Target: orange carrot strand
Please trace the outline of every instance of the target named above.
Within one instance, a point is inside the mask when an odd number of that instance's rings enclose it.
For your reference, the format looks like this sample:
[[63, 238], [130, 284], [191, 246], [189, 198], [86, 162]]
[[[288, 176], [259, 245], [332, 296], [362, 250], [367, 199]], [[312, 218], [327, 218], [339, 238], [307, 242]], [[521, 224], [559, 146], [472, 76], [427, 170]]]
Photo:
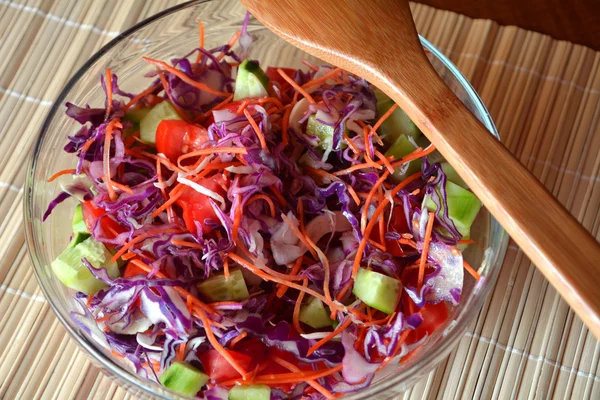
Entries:
[[47, 182], [51, 182], [63, 175], [70, 174], [74, 174], [76, 173], [76, 169], [66, 169], [57, 172], [50, 177], [47, 181]]
[[432, 232], [434, 219], [434, 213], [429, 211], [428, 219], [426, 227], [425, 236], [423, 242], [423, 249], [421, 254], [419, 266], [418, 283], [417, 287], [420, 294], [424, 278], [425, 269]]

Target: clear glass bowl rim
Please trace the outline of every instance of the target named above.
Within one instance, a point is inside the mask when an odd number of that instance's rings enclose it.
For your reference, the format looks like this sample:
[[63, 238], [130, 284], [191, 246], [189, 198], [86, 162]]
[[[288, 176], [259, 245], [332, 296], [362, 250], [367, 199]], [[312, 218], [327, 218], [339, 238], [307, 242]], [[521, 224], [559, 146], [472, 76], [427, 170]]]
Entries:
[[[93, 64], [114, 47], [144, 27], [162, 18], [190, 7], [215, 0], [191, 0], [153, 15], [129, 28], [106, 44], [86, 61], [82, 67], [71, 77], [51, 107], [45, 119], [30, 156], [25, 184], [24, 209], [24, 220], [28, 252], [38, 283], [53, 311], [68, 333], [82, 349], [106, 371], [110, 371], [122, 382], [140, 389], [152, 396], [170, 400], [172, 396], [166, 396], [158, 384], [138, 377], [133, 373], [116, 364], [91, 342], [76, 330], [73, 323], [62, 314], [44, 285], [39, 270], [42, 266], [35, 249], [35, 241], [33, 229], [29, 222], [33, 218], [32, 214], [34, 175], [37, 165], [37, 157], [53, 119], [66, 99], [69, 92], [87, 72]], [[447, 349], [452, 348], [464, 333], [459, 329], [452, 329], [443, 341], [443, 345], [434, 348], [394, 377], [379, 383], [375, 386], [347, 396], [349, 399], [375, 395], [412, 378], [429, 365], [437, 365], [447, 354]], [[499, 135], [490, 115], [479, 96], [470, 83], [450, 60], [426, 39], [419, 35], [424, 48], [434, 54], [454, 76], [476, 106], [486, 128], [499, 140]], [[503, 230], [499, 232], [503, 236], [500, 241], [501, 245], [496, 250], [488, 276], [488, 288], [473, 303], [474, 310], [479, 310], [493, 288], [506, 252], [508, 236]], [[458, 323], [467, 325], [474, 319], [477, 313], [472, 312]]]

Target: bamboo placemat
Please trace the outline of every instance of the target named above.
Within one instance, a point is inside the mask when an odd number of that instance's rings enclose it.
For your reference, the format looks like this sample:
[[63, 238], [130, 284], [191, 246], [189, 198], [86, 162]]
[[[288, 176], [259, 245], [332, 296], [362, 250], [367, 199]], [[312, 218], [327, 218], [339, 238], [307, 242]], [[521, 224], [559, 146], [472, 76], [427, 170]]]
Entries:
[[[68, 337], [40, 293], [27, 256], [24, 240], [22, 205], [26, 158], [46, 113], [68, 78], [101, 46], [134, 23], [175, 4], [177, 0], [28, 0], [0, 2], [0, 399], [110, 399], [126, 399], [132, 397], [94, 368]], [[597, 238], [600, 222], [600, 125], [600, 52], [513, 27], [501, 27], [490, 21], [477, 20], [415, 4], [414, 11], [419, 31], [454, 61], [479, 92], [497, 124], [504, 143], [546, 185]], [[403, 396], [407, 399], [565, 398], [580, 399], [600, 398], [600, 345], [514, 244], [510, 244], [496, 289], [457, 348], [445, 362]]]

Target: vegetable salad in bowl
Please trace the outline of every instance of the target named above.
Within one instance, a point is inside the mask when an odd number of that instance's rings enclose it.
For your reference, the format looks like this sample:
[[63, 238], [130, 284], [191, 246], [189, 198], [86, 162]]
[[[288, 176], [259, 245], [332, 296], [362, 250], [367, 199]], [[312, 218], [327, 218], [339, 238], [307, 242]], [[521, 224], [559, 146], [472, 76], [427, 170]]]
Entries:
[[479, 274], [463, 259], [462, 251], [473, 242], [470, 230], [482, 204], [401, 109], [378, 88], [336, 66], [305, 64], [305, 68], [293, 69], [262, 65], [247, 56], [253, 40], [247, 29], [248, 14], [242, 27], [226, 45], [205, 50], [202, 24], [200, 46], [182, 57], [166, 61], [143, 57], [156, 68], [146, 75], [150, 86], [134, 94], [120, 89], [117, 76], [108, 69], [99, 79], [107, 99], [103, 108], [66, 103], [66, 114], [82, 126], [70, 136], [64, 150], [74, 155], [73, 168], [58, 171], [49, 180], [72, 174], [73, 179], [49, 205], [44, 220], [64, 200], [75, 197], [70, 243], [51, 265], [52, 271], [86, 308], [70, 317], [84, 330], [99, 327], [105, 347], [143, 378], [156, 381], [176, 393], [207, 399], [331, 399], [369, 387], [376, 372], [389, 364], [409, 362], [448, 319], [452, 309], [460, 303], [464, 280], [479, 280]]

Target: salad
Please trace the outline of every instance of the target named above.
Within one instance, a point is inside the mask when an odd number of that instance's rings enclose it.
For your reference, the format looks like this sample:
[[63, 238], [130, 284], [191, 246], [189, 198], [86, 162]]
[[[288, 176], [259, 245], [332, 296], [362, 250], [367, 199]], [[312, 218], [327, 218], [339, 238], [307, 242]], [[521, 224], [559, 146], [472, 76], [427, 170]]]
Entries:
[[66, 103], [66, 114], [82, 125], [63, 149], [77, 157], [72, 169], [57, 172], [49, 180], [60, 179], [62, 191], [49, 206], [43, 220], [66, 198], [76, 198], [70, 245], [53, 261], [51, 268], [64, 285], [73, 289], [83, 311], [70, 314], [76, 323], [145, 379], [155, 380], [176, 393], [207, 399], [332, 399], [370, 386], [375, 373], [389, 363], [401, 363], [411, 358], [447, 320], [451, 309], [459, 303], [464, 279], [479, 279], [479, 275], [463, 260], [462, 250], [471, 243], [470, 228], [482, 205], [403, 111], [391, 99], [368, 82], [334, 66], [305, 64], [302, 69], [266, 67], [247, 57], [253, 38], [247, 31], [248, 15], [241, 29], [223, 46], [205, 50], [202, 23], [199, 48], [169, 62], [143, 57], [156, 68], [146, 75], [151, 85], [136, 95], [120, 89], [117, 76], [109, 70], [99, 78], [107, 99], [102, 109]]

